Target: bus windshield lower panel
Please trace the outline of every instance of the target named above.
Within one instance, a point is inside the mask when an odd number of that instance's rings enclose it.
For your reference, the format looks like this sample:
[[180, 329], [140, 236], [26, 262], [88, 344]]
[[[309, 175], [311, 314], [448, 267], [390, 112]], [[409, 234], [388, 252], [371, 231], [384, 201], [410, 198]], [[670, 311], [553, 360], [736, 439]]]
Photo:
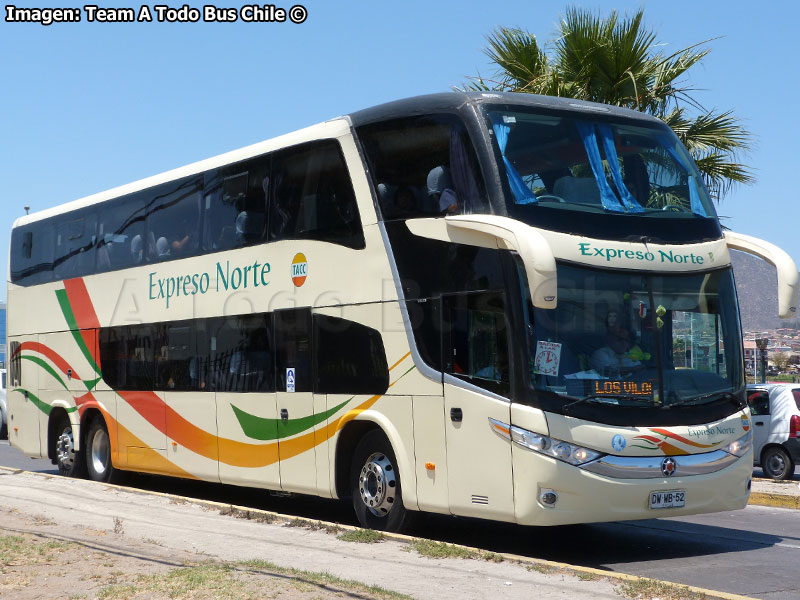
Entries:
[[731, 269], [694, 274], [671, 275], [605, 271], [560, 264], [558, 268], [558, 306], [555, 310], [533, 309], [526, 289], [525, 311], [529, 382], [535, 394], [545, 399], [547, 408], [566, 414], [580, 413], [590, 408], [591, 414], [614, 413], [613, 421], [632, 425], [641, 423], [642, 411], [647, 411], [647, 421], [659, 422], [659, 416], [675, 410], [684, 417], [694, 411], [698, 417], [692, 421], [709, 421], [713, 415], [703, 408], [725, 406], [719, 418], [740, 408], [743, 380], [741, 350], [741, 332]]

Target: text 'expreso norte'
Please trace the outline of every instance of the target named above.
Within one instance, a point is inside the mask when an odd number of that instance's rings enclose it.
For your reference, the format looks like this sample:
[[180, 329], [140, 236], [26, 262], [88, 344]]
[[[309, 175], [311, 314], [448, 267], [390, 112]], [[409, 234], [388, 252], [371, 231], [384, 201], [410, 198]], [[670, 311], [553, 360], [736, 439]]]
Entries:
[[213, 288], [211, 277], [208, 272], [196, 273], [160, 278], [157, 272], [149, 272], [149, 300], [164, 300], [168, 309], [170, 299], [183, 296], [192, 296], [206, 294], [210, 289], [215, 292], [254, 288], [269, 285], [267, 276], [270, 272], [270, 264], [256, 261], [251, 265], [231, 268], [230, 261], [225, 261], [224, 266], [221, 262], [216, 263], [216, 277]]

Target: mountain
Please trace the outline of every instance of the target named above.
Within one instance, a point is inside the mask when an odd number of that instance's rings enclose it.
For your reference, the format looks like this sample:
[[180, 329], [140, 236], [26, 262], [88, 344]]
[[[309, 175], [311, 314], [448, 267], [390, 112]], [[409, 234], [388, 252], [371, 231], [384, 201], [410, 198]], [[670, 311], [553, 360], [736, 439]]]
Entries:
[[754, 256], [738, 251], [730, 251], [739, 301], [743, 330], [748, 331], [765, 330], [783, 327], [792, 327], [800, 330], [800, 318], [785, 320], [777, 316], [778, 305], [777, 294], [777, 274], [774, 266]]

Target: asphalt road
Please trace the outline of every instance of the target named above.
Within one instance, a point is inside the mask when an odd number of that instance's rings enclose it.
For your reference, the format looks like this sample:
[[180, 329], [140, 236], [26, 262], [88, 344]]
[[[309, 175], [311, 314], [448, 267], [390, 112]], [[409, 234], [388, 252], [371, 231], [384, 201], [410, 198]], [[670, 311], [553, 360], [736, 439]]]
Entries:
[[[411, 534], [460, 544], [633, 574], [771, 600], [796, 600], [800, 595], [800, 579], [797, 575], [797, 566], [800, 562], [800, 514], [796, 510], [749, 506], [745, 510], [701, 516], [543, 528], [529, 528], [457, 518], [426, 516], [419, 519]], [[343, 523], [356, 524], [350, 507], [342, 503], [301, 496], [275, 497], [264, 491], [149, 476], [134, 476], [130, 482], [132, 486]], [[49, 461], [24, 458], [5, 441], [0, 441], [0, 465], [29, 470], [57, 472]]]

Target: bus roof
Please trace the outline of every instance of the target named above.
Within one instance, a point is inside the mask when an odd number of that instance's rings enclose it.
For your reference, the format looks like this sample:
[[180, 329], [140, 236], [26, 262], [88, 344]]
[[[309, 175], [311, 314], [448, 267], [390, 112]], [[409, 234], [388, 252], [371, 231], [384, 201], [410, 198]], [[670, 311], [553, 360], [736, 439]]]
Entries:
[[449, 92], [418, 96], [386, 103], [351, 113], [349, 116], [354, 126], [358, 126], [378, 121], [404, 116], [434, 112], [444, 110], [454, 111], [466, 105], [476, 106], [482, 104], [506, 104], [572, 112], [589, 112], [654, 123], [664, 123], [658, 119], [645, 113], [630, 109], [575, 99], [521, 93], [501, 92]]
[[143, 189], [224, 165], [240, 161], [288, 146], [325, 137], [334, 137], [345, 134], [351, 126], [357, 126], [388, 119], [440, 111], [456, 111], [466, 106], [476, 106], [482, 104], [506, 104], [564, 111], [602, 113], [612, 116], [654, 123], [663, 123], [656, 118], [641, 112], [623, 108], [580, 100], [520, 93], [500, 92], [449, 92], [412, 97], [394, 101], [361, 110], [276, 137], [123, 185], [17, 218], [13, 228], [139, 191]]

